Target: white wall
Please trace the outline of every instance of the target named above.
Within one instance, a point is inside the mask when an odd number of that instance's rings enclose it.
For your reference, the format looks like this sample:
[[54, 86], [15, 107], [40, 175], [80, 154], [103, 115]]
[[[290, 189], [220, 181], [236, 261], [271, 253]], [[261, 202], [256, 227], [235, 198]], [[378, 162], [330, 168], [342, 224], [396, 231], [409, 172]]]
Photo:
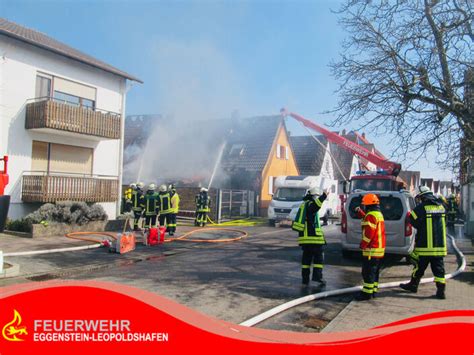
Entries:
[[[125, 90], [125, 79], [115, 75], [7, 37], [0, 35], [0, 155], [9, 154], [9, 167], [10, 183], [5, 191], [12, 196], [12, 204], [11, 209], [13, 218], [22, 214], [22, 208], [26, 212], [29, 208], [21, 203], [21, 177], [23, 172], [31, 170], [31, 157], [32, 141], [36, 140], [94, 148], [93, 174], [120, 176], [120, 162], [121, 140], [99, 140], [95, 137], [73, 136], [65, 132], [53, 130], [47, 133], [25, 130], [25, 107], [27, 100], [35, 97], [36, 76], [39, 71], [95, 87], [97, 89], [96, 108], [119, 113], [125, 105], [125, 97], [121, 97]], [[115, 209], [107, 205], [108, 213], [110, 218], [115, 218]]]

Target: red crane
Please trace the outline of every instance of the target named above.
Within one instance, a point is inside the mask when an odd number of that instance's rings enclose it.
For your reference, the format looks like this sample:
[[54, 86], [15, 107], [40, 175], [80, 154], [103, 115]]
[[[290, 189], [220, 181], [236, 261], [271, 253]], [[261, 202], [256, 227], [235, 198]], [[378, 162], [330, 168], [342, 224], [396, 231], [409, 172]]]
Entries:
[[[397, 191], [403, 188], [403, 181], [396, 179], [401, 169], [401, 164], [387, 160], [359, 145], [311, 121], [296, 113], [290, 112], [283, 108], [281, 112], [283, 116], [289, 116], [300, 122], [305, 126], [324, 135], [329, 141], [374, 164], [379, 168], [384, 170], [384, 174], [367, 174], [351, 177], [352, 185], [351, 190], [359, 188], [366, 190], [382, 190]], [[383, 183], [388, 181], [389, 184]], [[380, 185], [376, 183], [381, 182]]]

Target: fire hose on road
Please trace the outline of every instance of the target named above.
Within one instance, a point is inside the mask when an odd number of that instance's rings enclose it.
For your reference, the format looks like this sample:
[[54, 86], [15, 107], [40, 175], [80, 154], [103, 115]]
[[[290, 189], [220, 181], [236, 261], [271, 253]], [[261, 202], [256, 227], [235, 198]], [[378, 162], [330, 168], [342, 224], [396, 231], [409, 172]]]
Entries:
[[[326, 297], [352, 293], [362, 290], [362, 286], [356, 286], [352, 287], [339, 289], [317, 293], [299, 298], [293, 300], [280, 305], [240, 323], [239, 325], [251, 327], [289, 309], [314, 300], [326, 298]], [[446, 280], [452, 278], [458, 275], [464, 271], [466, 267], [466, 260], [463, 254], [456, 245], [454, 237], [447, 235], [450, 239], [456, 255], [461, 261], [456, 271], [450, 274], [445, 275]], [[403, 280], [379, 284], [378, 289], [397, 287], [402, 283], [408, 282], [410, 280]], [[434, 281], [433, 277], [420, 279], [420, 283], [429, 283]]]

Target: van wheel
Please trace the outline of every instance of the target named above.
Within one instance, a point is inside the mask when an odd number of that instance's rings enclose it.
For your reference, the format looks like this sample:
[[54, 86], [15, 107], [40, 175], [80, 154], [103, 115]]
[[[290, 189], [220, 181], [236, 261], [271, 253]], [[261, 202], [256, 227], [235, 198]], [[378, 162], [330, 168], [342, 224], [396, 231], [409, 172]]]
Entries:
[[269, 219], [268, 222], [269, 222], [269, 226], [275, 227], [275, 220], [271, 219]]
[[343, 248], [342, 253], [343, 258], [349, 259], [353, 258], [353, 254], [352, 251], [348, 250], [344, 250]]

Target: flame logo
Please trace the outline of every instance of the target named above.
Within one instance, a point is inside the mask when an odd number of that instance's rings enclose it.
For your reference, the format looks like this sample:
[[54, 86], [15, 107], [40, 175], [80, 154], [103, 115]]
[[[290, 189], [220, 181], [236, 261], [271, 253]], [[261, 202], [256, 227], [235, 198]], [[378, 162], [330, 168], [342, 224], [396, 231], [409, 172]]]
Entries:
[[14, 310], [14, 316], [13, 320], [5, 325], [2, 330], [2, 334], [5, 339], [9, 341], [21, 341], [25, 340], [17, 337], [18, 336], [22, 335], [26, 335], [28, 334], [26, 328], [26, 326], [20, 326], [20, 325], [22, 321], [21, 315], [19, 314], [17, 310]]

